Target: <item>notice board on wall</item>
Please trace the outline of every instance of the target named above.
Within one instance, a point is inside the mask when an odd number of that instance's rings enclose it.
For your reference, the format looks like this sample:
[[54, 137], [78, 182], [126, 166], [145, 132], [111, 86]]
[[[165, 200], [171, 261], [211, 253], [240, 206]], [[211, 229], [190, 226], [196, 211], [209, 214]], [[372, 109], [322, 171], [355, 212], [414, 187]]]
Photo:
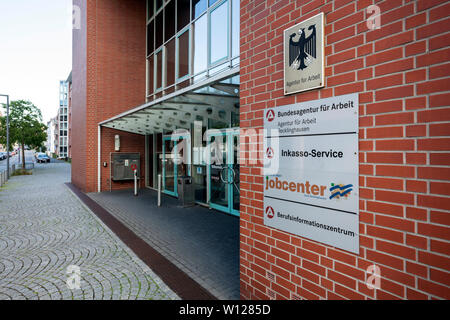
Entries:
[[114, 181], [125, 181], [134, 180], [134, 170], [137, 170], [138, 178], [140, 177], [140, 153], [111, 153], [112, 179]]
[[265, 110], [264, 129], [264, 224], [268, 226], [352, 252], [359, 253], [359, 176], [358, 117], [359, 113], [358, 94], [351, 94], [273, 108]]

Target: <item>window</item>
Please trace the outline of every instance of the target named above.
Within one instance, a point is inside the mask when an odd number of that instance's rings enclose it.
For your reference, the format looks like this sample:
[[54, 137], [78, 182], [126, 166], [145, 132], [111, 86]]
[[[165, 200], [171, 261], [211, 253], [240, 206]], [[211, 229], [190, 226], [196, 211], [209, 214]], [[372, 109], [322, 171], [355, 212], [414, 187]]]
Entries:
[[155, 21], [155, 31], [156, 29], [155, 36], [155, 47], [158, 48], [163, 45], [164, 40], [163, 35], [164, 37], [163, 30], [163, 12], [161, 12], [156, 16]]
[[204, 12], [206, 11], [207, 5], [207, 0], [192, 0], [192, 18], [194, 19], [198, 17]]
[[[147, 45], [148, 95], [153, 95], [154, 99], [190, 85], [206, 77], [239, 65], [240, 39], [240, 0], [148, 0], [148, 16], [150, 21], [147, 26]], [[61, 84], [61, 91], [65, 90]], [[66, 105], [62, 100], [61, 105]]]
[[174, 36], [175, 32], [175, 0], [173, 0], [167, 4], [164, 10], [165, 18], [165, 41], [167, 41]]
[[178, 0], [177, 3], [177, 31], [181, 30], [189, 23], [190, 19], [190, 0]]
[[147, 10], [148, 8], [147, 15], [147, 20], [149, 20], [153, 15], [154, 4], [154, 0], [147, 0], [147, 7], [148, 5]]
[[175, 82], [175, 39], [172, 39], [166, 46], [166, 85], [169, 86], [174, 84]]
[[148, 24], [147, 29], [147, 55], [150, 55], [154, 50], [154, 21], [152, 21]]
[[240, 52], [240, 1], [238, 0], [233, 0], [232, 3], [232, 57], [234, 57], [239, 56]]
[[154, 55], [156, 55], [156, 90], [158, 90], [162, 88], [163, 86], [163, 53], [162, 49]]
[[182, 78], [188, 75], [189, 75], [189, 47], [190, 49], [189, 42], [189, 29], [188, 29], [178, 37], [178, 73], [177, 77]]
[[207, 69], [207, 15], [204, 15], [194, 23], [194, 42], [193, 46], [194, 54], [194, 75]]
[[155, 0], [156, 4], [156, 12], [161, 8], [163, 4], [163, 0]]
[[154, 69], [155, 71], [154, 64], [154, 55], [153, 55], [149, 57], [148, 62], [148, 90], [149, 90], [148, 94], [152, 94], [154, 91]]
[[226, 1], [219, 6], [211, 12], [210, 35], [210, 50], [211, 54], [210, 59], [211, 64], [228, 57], [228, 2]]

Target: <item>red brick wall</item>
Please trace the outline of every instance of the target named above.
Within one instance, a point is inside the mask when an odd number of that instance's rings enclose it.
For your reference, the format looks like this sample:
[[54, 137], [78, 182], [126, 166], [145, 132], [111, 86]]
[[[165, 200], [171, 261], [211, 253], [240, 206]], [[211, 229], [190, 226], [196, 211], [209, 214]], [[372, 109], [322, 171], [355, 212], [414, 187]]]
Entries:
[[[264, 1], [242, 0], [241, 5], [241, 128], [263, 128], [263, 109], [299, 102], [359, 92], [360, 107], [360, 256], [264, 226], [263, 221], [263, 178], [259, 166], [241, 165], [241, 296], [246, 299], [267, 299], [273, 296], [279, 299], [303, 298], [308, 299], [450, 299], [450, 213], [450, 161], [449, 54], [450, 4], [443, 0], [390, 0], [382, 1], [364, 0]], [[283, 57], [282, 48], [283, 30], [320, 12], [326, 13], [325, 41], [326, 69], [326, 85], [323, 89], [287, 96], [283, 95]], [[364, 10], [371, 4], [377, 4], [381, 10], [381, 29], [369, 31], [365, 20], [369, 15]], [[366, 267], [374, 264], [381, 268], [381, 289], [369, 290], [366, 285]], [[241, 159], [256, 156], [248, 152], [242, 152]], [[262, 158], [262, 144], [258, 144], [258, 156]]]
[[[141, 104], [145, 103], [146, 41], [146, 0], [88, 0], [83, 2], [84, 7], [82, 11], [86, 18], [82, 22], [82, 28], [79, 32], [84, 33], [85, 44], [74, 36], [74, 71], [77, 67], [85, 70], [81, 77], [86, 84], [85, 91], [74, 91], [73, 118], [73, 160], [72, 181], [84, 191], [89, 192], [97, 191], [97, 185], [98, 123]], [[80, 132], [85, 131], [85, 135], [75, 138], [77, 134], [75, 126], [83, 127]], [[75, 67], [75, 61], [86, 55], [82, 62]], [[76, 105], [75, 100], [76, 93], [80, 102]], [[74, 78], [74, 87], [77, 85]], [[109, 155], [105, 161], [109, 161]]]
[[73, 42], [72, 51], [73, 56], [72, 67], [72, 110], [71, 123], [72, 133], [71, 137], [72, 167], [71, 182], [83, 190], [86, 190], [86, 102], [86, 71], [87, 63], [86, 38], [87, 34], [86, 13], [86, 1], [78, 0], [74, 0], [73, 5], [79, 7], [81, 14], [80, 29], [73, 29]]

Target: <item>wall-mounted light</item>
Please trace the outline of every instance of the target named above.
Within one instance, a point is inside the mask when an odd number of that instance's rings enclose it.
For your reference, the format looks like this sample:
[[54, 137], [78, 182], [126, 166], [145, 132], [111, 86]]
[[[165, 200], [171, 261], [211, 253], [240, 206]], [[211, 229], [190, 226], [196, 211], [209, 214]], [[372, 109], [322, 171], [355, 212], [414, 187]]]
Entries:
[[115, 151], [118, 152], [120, 151], [120, 137], [119, 135], [115, 135]]

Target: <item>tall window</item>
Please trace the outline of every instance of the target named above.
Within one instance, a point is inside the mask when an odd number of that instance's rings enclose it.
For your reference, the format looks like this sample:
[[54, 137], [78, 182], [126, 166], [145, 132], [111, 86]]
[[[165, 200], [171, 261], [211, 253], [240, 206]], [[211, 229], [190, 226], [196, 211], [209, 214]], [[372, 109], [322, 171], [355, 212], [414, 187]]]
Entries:
[[178, 0], [177, 3], [177, 31], [181, 31], [190, 21], [190, 0]]
[[166, 86], [170, 86], [174, 84], [175, 82], [175, 39], [172, 39], [166, 46], [166, 75]]
[[224, 1], [221, 5], [216, 8], [211, 12], [210, 25], [210, 50], [211, 54], [210, 59], [210, 63], [213, 64], [227, 57], [228, 55], [228, 41], [224, 41], [224, 39], [228, 39], [228, 1]]
[[229, 68], [233, 68], [239, 64], [239, 40], [240, 0], [147, 0], [148, 4], [147, 19], [147, 53], [148, 89], [147, 93], [149, 98], [160, 97], [173, 91], [190, 85], [211, 75]]
[[154, 91], [155, 90], [154, 85], [155, 84], [154, 79], [155, 74], [154, 71], [155, 70], [154, 65], [154, 55], [151, 55], [148, 59], [148, 94], [152, 94]]
[[207, 8], [207, 0], [192, 0], [192, 15], [193, 19], [198, 18]]
[[163, 18], [164, 18], [162, 10], [155, 18], [155, 47], [156, 49], [160, 47], [164, 42], [164, 31], [163, 33], [164, 22]]
[[194, 54], [193, 61], [194, 59], [194, 67], [193, 69], [195, 75], [207, 69], [207, 15], [204, 15], [196, 21], [193, 26], [194, 38], [193, 50]]
[[163, 51], [161, 48], [156, 54], [155, 52], [156, 58], [156, 90], [158, 90], [162, 88], [163, 86]]
[[240, 55], [240, 5], [239, 0], [233, 0], [232, 3], [232, 57], [236, 57]]
[[175, 33], [175, 23], [176, 25], [175, 16], [175, 5], [176, 1], [170, 1], [166, 6], [164, 10], [165, 22], [165, 41], [167, 41], [173, 37]]
[[178, 79], [183, 78], [189, 75], [189, 57], [190, 57], [189, 53], [190, 49], [189, 40], [189, 29], [188, 29], [178, 37]]

